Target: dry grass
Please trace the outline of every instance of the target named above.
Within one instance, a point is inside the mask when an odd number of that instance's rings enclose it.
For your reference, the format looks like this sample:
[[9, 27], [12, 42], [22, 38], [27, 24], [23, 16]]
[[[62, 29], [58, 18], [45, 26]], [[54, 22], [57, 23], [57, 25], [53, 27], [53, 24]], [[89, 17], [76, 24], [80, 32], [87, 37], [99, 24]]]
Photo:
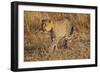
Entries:
[[[61, 13], [55, 13], [43, 12], [39, 12], [25, 11], [24, 14], [24, 61], [36, 61], [53, 60], [58, 60], [81, 59], [86, 59], [90, 58], [90, 15], [88, 14], [83, 14]], [[71, 39], [67, 39], [67, 43], [66, 46], [67, 46], [65, 49], [64, 44], [65, 43], [63, 43], [66, 38], [67, 37], [61, 37], [56, 44], [57, 47], [50, 47], [55, 43], [51, 41], [50, 35], [48, 31], [42, 32], [41, 29], [42, 20], [44, 19], [49, 20], [55, 23], [56, 22], [58, 22], [62, 20], [66, 21], [67, 19], [70, 23], [69, 26], [72, 26], [70, 27], [74, 29], [72, 30], [67, 31], [65, 32], [70, 34], [66, 36], [70, 38]], [[60, 28], [59, 23], [57, 23], [58, 27], [57, 25], [56, 28]], [[68, 27], [64, 28], [63, 27], [60, 29], [68, 29]], [[44, 28], [48, 26], [48, 23], [46, 23], [46, 26]], [[53, 25], [55, 25], [54, 23]], [[66, 24], [67, 26], [67, 23]]]

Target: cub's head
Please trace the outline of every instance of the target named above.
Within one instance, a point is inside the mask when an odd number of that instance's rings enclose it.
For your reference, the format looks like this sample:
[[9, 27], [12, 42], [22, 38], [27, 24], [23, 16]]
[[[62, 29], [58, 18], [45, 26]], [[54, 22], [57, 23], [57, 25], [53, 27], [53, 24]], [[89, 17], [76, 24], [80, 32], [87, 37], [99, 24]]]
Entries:
[[49, 20], [48, 19], [45, 23], [44, 29], [47, 31], [50, 31], [53, 27], [54, 29], [54, 25], [53, 21]]

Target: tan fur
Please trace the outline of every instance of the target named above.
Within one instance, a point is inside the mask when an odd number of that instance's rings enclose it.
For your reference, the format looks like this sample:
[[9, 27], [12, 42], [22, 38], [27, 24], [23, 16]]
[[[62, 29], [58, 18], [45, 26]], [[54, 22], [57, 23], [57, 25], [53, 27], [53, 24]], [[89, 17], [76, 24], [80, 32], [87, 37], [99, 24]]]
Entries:
[[45, 31], [50, 31], [51, 29], [52, 28], [53, 28], [56, 35], [56, 38], [60, 38], [66, 36], [64, 35], [68, 36], [71, 30], [71, 26], [72, 27], [70, 22], [66, 19], [59, 21], [52, 21], [49, 23], [50, 22], [45, 23], [47, 24], [45, 28], [47, 30]]

